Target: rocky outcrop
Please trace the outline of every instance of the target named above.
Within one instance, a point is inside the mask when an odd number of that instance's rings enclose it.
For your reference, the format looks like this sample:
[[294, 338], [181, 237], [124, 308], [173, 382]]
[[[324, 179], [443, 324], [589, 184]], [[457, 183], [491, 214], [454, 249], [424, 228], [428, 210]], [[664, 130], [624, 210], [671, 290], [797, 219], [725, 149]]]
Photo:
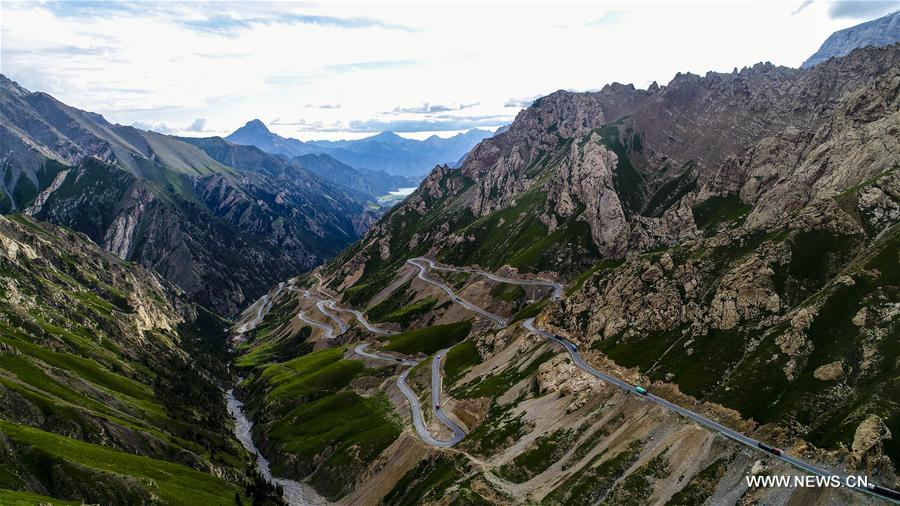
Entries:
[[565, 413], [570, 413], [583, 407], [593, 397], [600, 395], [608, 395], [611, 389], [609, 385], [598, 382], [592, 376], [573, 364], [567, 356], [557, 355], [552, 359], [541, 364], [538, 368], [536, 375], [536, 379], [540, 393], [554, 393], [559, 396], [568, 398], [569, 402], [565, 408]]
[[878, 472], [882, 474], [892, 473], [892, 468], [890, 458], [883, 454], [885, 441], [891, 440], [893, 436], [880, 417], [873, 415], [868, 417], [860, 423], [855, 432], [849, 458], [849, 467], [864, 470], [869, 473]]
[[573, 216], [589, 225], [593, 241], [605, 256], [620, 257], [625, 254], [630, 228], [622, 204], [613, 181], [613, 176], [618, 160], [616, 154], [604, 147], [598, 134], [594, 133], [584, 142], [572, 143], [549, 185], [547, 193], [547, 210], [542, 219], [551, 234], [556, 228], [558, 222]]
[[817, 379], [823, 381], [831, 381], [837, 379], [844, 375], [843, 365], [841, 361], [836, 361], [819, 367], [813, 372], [813, 376]]

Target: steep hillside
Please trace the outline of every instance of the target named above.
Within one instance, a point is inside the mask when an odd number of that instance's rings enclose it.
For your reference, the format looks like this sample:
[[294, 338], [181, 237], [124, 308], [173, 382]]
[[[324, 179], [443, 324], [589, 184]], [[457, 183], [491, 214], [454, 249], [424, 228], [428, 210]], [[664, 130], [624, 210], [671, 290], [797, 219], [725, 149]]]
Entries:
[[45, 94], [29, 92], [0, 75], [3, 90], [0, 112], [2, 186], [0, 212], [25, 210], [28, 214], [87, 233], [92, 239], [120, 257], [154, 269], [202, 303], [222, 314], [232, 314], [278, 280], [319, 264], [357, 239], [379, 212], [371, 197], [348, 192], [298, 167], [254, 149], [229, 144], [220, 139], [192, 140], [193, 145], [173, 137], [110, 124], [98, 115], [68, 107]]
[[[838, 472], [861, 473], [895, 488], [900, 460], [894, 435], [900, 433], [897, 349], [900, 257], [900, 156], [900, 45], [858, 50], [805, 71], [761, 64], [729, 74], [679, 75], [669, 85], [642, 90], [613, 84], [596, 93], [555, 92], [521, 113], [508, 130], [476, 146], [458, 170], [438, 166], [414, 194], [379, 220], [361, 240], [314, 274], [295, 282], [318, 290], [280, 293], [270, 316], [242, 348], [241, 364], [250, 374], [245, 392], [260, 424], [258, 435], [286, 475], [311, 479], [331, 499], [375, 487], [388, 503], [435, 501], [445, 492], [496, 503], [515, 500], [563, 503], [734, 500], [785, 503], [800, 498], [737, 484], [747, 472], [792, 473], [718, 441], [690, 439], [706, 431], [678, 417], [660, 416], [613, 394], [603, 382], [581, 377], [559, 353], [516, 323], [529, 317], [576, 344], [592, 365], [751, 436]], [[408, 431], [368, 449], [347, 475], [310, 473], [305, 463], [330, 458], [326, 448], [356, 440], [357, 431], [349, 427], [324, 446], [302, 445], [311, 430], [302, 417], [322, 395], [386, 396], [409, 428], [409, 407], [392, 380], [404, 369], [368, 370], [378, 363], [352, 345], [356, 339], [421, 360], [407, 375], [422, 404], [428, 406], [428, 363], [437, 346], [451, 348], [443, 365], [446, 407], [466, 429], [460, 452], [431, 449]], [[308, 394], [280, 399], [287, 366], [301, 374], [328, 354], [341, 372], [321, 390], [304, 380]], [[336, 338], [321, 327], [335, 324], [330, 311], [351, 322], [353, 315], [315, 301], [316, 297], [336, 298], [339, 307], [360, 309], [381, 331], [354, 325]], [[503, 280], [525, 277], [560, 280], [568, 286], [560, 301]], [[406, 261], [422, 255], [470, 270], [447, 272]], [[435, 328], [474, 319], [462, 342]], [[592, 407], [600, 406], [606, 429], [587, 441], [580, 435], [592, 431]], [[806, 502], [863, 501], [865, 497], [841, 490], [842, 497], [806, 496]], [[512, 323], [505, 329], [459, 301], [459, 297]], [[424, 274], [443, 280], [458, 296], [425, 282]], [[425, 424], [438, 434], [445, 429], [426, 413]], [[368, 408], [382, 420], [391, 420], [383, 405]], [[492, 280], [472, 271], [475, 266], [500, 275]]]
[[124, 504], [159, 501], [169, 504], [234, 504], [235, 498], [258, 492], [251, 479], [246, 455], [231, 434], [231, 422], [222, 403], [222, 386], [228, 371], [222, 320], [185, 299], [181, 292], [151, 272], [110, 255], [79, 234], [20, 215], [0, 216], [0, 429], [0, 502], [51, 500], [50, 497], [85, 503]]
[[[408, 200], [385, 215], [360, 242], [326, 267], [333, 288], [359, 287], [377, 275], [386, 276], [407, 257], [429, 252], [450, 263], [477, 264], [495, 269], [505, 264], [530, 272], [546, 270], [570, 277], [602, 259], [620, 259], [627, 253], [668, 246], [701, 236], [710, 222], [696, 221], [691, 207], [717, 196], [739, 214], [747, 205], [753, 208], [746, 225], [760, 229], [815, 201], [830, 197], [894, 168], [896, 157], [896, 113], [895, 78], [898, 45], [887, 48], [862, 50], [806, 72], [761, 64], [732, 74], [679, 75], [667, 86], [641, 90], [613, 84], [596, 93], [576, 94], [561, 91], [539, 100], [517, 118], [508, 131], [482, 142], [467, 156], [460, 170], [437, 167]], [[829, 157], [827, 152], [841, 152], [841, 158]]]

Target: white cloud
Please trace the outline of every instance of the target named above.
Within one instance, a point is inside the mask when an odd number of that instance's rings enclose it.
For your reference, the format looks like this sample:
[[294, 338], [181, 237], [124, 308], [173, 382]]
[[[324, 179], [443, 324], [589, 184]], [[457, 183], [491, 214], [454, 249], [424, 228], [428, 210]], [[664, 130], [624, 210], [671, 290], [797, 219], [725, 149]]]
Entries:
[[799, 11], [797, 3], [676, 3], [672, 2], [572, 3], [297, 3], [21, 3], [3, 2], [1, 71], [27, 88], [47, 92], [76, 107], [100, 112], [113, 122], [197, 126], [175, 130], [186, 134], [227, 133], [253, 118], [291, 118], [272, 125], [276, 132], [302, 138], [351, 136], [363, 128], [394, 127], [455, 130], [467, 125], [506, 124], [534, 97], [560, 89], [596, 90], [612, 80], [644, 87], [654, 80], [666, 84], [677, 71], [725, 71], [762, 61], [798, 67], [832, 31], [855, 24], [852, 20], [831, 18], [827, 3], [816, 2]]
[[185, 129], [192, 132], [203, 132], [205, 126], [206, 120], [203, 118], [198, 118], [189, 126]]

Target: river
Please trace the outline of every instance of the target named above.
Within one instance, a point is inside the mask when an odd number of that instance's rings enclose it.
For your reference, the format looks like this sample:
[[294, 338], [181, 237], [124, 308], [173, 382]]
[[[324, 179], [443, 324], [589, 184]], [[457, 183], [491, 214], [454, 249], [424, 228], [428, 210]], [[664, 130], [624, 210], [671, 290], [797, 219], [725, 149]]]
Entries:
[[261, 475], [272, 484], [279, 485], [283, 488], [284, 493], [283, 497], [291, 506], [322, 505], [330, 504], [327, 500], [322, 497], [309, 485], [295, 481], [276, 477], [271, 474], [269, 463], [265, 457], [259, 452], [252, 439], [252, 430], [253, 424], [245, 415], [243, 411], [243, 403], [234, 397], [233, 390], [229, 389], [227, 393], [227, 409], [235, 421], [234, 433], [236, 437], [247, 451], [257, 456], [257, 468]]

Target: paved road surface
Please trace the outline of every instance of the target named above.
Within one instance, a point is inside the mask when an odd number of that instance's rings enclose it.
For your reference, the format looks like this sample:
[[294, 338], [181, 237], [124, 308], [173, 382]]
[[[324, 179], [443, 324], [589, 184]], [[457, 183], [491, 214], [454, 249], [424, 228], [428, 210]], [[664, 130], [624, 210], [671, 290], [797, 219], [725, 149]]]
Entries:
[[335, 301], [330, 301], [329, 307], [334, 311], [351, 313], [361, 325], [366, 328], [369, 332], [382, 335], [389, 335], [397, 333], [390, 330], [378, 328], [371, 324], [361, 312], [353, 309], [340, 307], [336, 306]]
[[413, 367], [418, 364], [418, 361], [413, 360], [385, 353], [373, 352], [367, 351], [367, 347], [372, 343], [360, 343], [354, 348], [354, 352], [359, 355], [367, 358], [399, 363], [400, 364]]
[[[636, 386], [630, 384], [622, 380], [599, 371], [589, 365], [582, 357], [574, 344], [556, 335], [534, 326], [534, 317], [523, 321], [523, 326], [526, 330], [558, 343], [567, 350], [576, 366], [592, 375], [606, 382], [614, 385], [626, 391], [643, 397], [668, 409], [676, 412], [694, 421], [710, 430], [717, 432], [735, 441], [767, 454], [771, 457], [779, 458], [805, 472], [823, 477], [836, 476], [840, 477], [842, 483], [846, 483], [843, 476], [818, 467], [783, 452], [779, 456], [763, 450], [759, 447], [759, 441], [739, 432], [733, 430], [688, 409], [649, 393], [642, 395], [636, 390]], [[855, 487], [856, 490], [884, 499], [885, 498], [864, 487]]]
[[479, 314], [495, 322], [495, 326], [501, 328], [508, 325], [507, 319], [501, 316], [485, 310], [473, 304], [457, 295], [449, 286], [439, 281], [434, 280], [427, 276], [426, 265], [430, 260], [422, 258], [407, 259], [407, 263], [416, 266], [419, 270], [418, 278], [423, 281], [439, 288], [443, 291], [455, 302], [470, 310]]
[[[845, 477], [813, 465], [807, 462], [784, 453], [778, 456], [761, 449], [757, 440], [727, 427], [690, 410], [649, 393], [643, 395], [637, 392], [636, 387], [620, 379], [601, 372], [592, 367], [582, 358], [575, 345], [555, 335], [534, 326], [534, 317], [524, 321], [523, 325], [528, 331], [538, 334], [563, 346], [569, 353], [577, 366], [596, 377], [629, 392], [645, 397], [649, 400], [691, 419], [710, 430], [718, 432], [735, 441], [787, 462], [808, 473], [824, 477], [838, 476], [843, 484]], [[447, 267], [439, 267], [430, 259], [419, 257], [408, 260], [407, 262], [418, 267], [420, 279], [440, 288], [456, 302], [493, 320], [501, 327], [506, 326], [508, 320], [480, 308], [473, 309], [474, 305], [461, 298], [448, 286], [427, 276], [425, 265], [447, 271], [464, 272], [481, 272]], [[864, 487], [856, 487], [857, 490], [879, 498], [891, 500]], [[525, 283], [524, 281], [504, 278], [503, 282], [516, 283]]]
[[443, 448], [453, 446], [465, 437], [465, 432], [439, 409], [441, 396], [440, 357], [444, 355], [447, 350], [441, 350], [432, 362], [432, 395], [433, 409], [438, 419], [453, 431], [454, 435], [449, 440], [442, 440], [434, 438], [427, 429], [424, 420], [424, 416], [419, 399], [406, 382], [409, 373], [418, 362], [407, 359], [398, 359], [399, 357], [383, 353], [369, 352], [366, 349], [370, 343], [362, 343], [355, 347], [354, 352], [368, 358], [399, 363], [409, 367], [398, 376], [397, 385], [410, 404], [414, 428], [424, 442], [430, 445]]
[[324, 315], [336, 323], [338, 330], [337, 334], [339, 335], [344, 333], [348, 330], [349, 326], [345, 320], [344, 320], [338, 315], [328, 310], [328, 306], [333, 305], [333, 301], [327, 300], [319, 300], [316, 304], [317, 309]]
[[272, 299], [277, 297], [285, 287], [285, 283], [281, 282], [278, 286], [273, 295], [267, 293], [260, 298], [257, 302], [259, 306], [256, 313], [253, 318], [240, 326], [236, 329], [237, 333], [244, 333], [254, 329], [259, 325], [272, 306]]
[[327, 339], [333, 339], [336, 337], [331, 326], [318, 322], [307, 317], [304, 311], [298, 311], [297, 318], [306, 323], [313, 326], [318, 328], [324, 331], [324, 337]]
[[466, 434], [455, 422], [446, 415], [441, 402], [442, 383], [441, 372], [441, 362], [443, 358], [449, 350], [449, 348], [438, 351], [432, 360], [431, 374], [432, 378], [431, 390], [432, 404], [432, 409], [436, 417], [446, 426], [452, 430], [454, 434], [452, 438], [448, 441], [451, 446], [462, 440]]
[[425, 261], [431, 269], [439, 270], [449, 272], [464, 272], [477, 274], [498, 282], [530, 286], [545, 286], [553, 289], [553, 293], [552, 298], [559, 299], [563, 296], [564, 288], [562, 284], [547, 280], [537, 279], [522, 279], [503, 277], [490, 272], [467, 267], [455, 267], [439, 265], [434, 260], [423, 257], [417, 257], [412, 260]]

